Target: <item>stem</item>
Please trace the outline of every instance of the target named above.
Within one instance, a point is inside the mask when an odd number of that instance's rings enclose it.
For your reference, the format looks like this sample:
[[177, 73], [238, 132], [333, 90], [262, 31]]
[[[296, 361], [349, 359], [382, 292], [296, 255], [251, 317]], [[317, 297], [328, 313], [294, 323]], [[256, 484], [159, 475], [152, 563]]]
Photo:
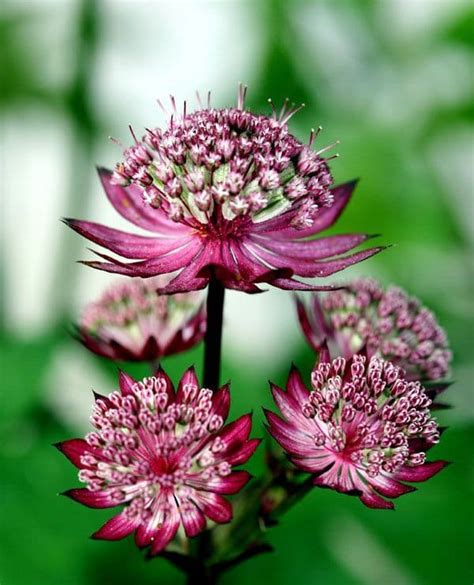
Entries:
[[207, 299], [207, 325], [205, 337], [203, 386], [215, 390], [219, 387], [221, 362], [221, 347], [224, 297], [225, 289], [221, 282], [213, 276], [209, 281]]
[[203, 566], [203, 569], [194, 571], [188, 574], [187, 585], [217, 585], [218, 579], [216, 575], [207, 570]]

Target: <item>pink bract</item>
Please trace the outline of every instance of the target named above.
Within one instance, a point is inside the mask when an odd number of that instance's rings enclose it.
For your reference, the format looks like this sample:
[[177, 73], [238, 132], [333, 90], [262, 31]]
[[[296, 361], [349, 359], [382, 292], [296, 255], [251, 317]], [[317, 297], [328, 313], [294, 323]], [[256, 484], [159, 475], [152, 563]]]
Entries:
[[88, 487], [66, 491], [65, 495], [91, 508], [107, 508], [123, 505], [123, 510], [104, 524], [92, 537], [98, 539], [119, 540], [134, 532], [137, 547], [150, 547], [151, 556], [160, 553], [172, 541], [181, 525], [187, 537], [193, 537], [206, 528], [206, 518], [215, 523], [226, 523], [232, 519], [232, 506], [223, 495], [236, 493], [248, 482], [250, 475], [245, 471], [233, 469], [248, 460], [259, 444], [259, 440], [249, 438], [252, 417], [245, 415], [224, 427], [230, 404], [229, 386], [224, 386], [215, 392], [201, 387], [192, 368], [183, 375], [176, 392], [167, 375], [161, 369], [153, 376], [137, 382], [125, 373], [120, 373], [120, 390], [106, 396], [97, 395], [91, 421], [96, 430], [88, 434], [85, 439], [72, 439], [56, 445], [80, 469], [79, 477]]
[[429, 409], [431, 402], [420, 383], [405, 380], [401, 370], [389, 362], [373, 357], [369, 361], [365, 356], [356, 354], [347, 361], [340, 356], [331, 361], [326, 349], [321, 352], [320, 361], [311, 374], [312, 390], [306, 388], [297, 370], [292, 369], [285, 390], [272, 386], [273, 396], [283, 418], [266, 411], [270, 433], [289, 455], [293, 463], [302, 470], [314, 475], [314, 484], [346, 493], [358, 495], [364, 504], [372, 508], [394, 508], [393, 503], [385, 498], [395, 498], [416, 489], [404, 482], [420, 482], [429, 479], [446, 465], [445, 461], [426, 462], [426, 451], [439, 440], [439, 428]]
[[148, 130], [145, 136], [125, 151], [125, 160], [117, 165], [113, 173], [103, 169], [99, 170], [101, 181], [111, 203], [124, 218], [155, 235], [147, 236], [127, 233], [96, 223], [70, 219], [65, 222], [79, 233], [122, 258], [99, 254], [103, 261], [86, 262], [89, 266], [115, 273], [146, 278], [152, 276], [177, 272], [173, 280], [161, 289], [166, 294], [205, 288], [212, 273], [227, 287], [251, 293], [261, 291], [257, 284], [266, 282], [283, 289], [306, 290], [324, 290], [328, 288], [297, 281], [293, 277], [325, 277], [372, 256], [383, 248], [378, 247], [346, 254], [369, 238], [363, 233], [335, 235], [317, 239], [308, 239], [333, 225], [349, 201], [355, 186], [355, 181], [333, 188], [324, 148], [316, 152], [311, 147], [317, 133], [312, 131], [308, 145], [301, 143], [288, 130], [287, 122], [296, 110], [283, 110], [270, 116], [256, 115], [244, 109], [245, 91], [241, 89], [237, 107], [226, 109], [203, 108], [192, 113], [174, 111], [167, 128]]

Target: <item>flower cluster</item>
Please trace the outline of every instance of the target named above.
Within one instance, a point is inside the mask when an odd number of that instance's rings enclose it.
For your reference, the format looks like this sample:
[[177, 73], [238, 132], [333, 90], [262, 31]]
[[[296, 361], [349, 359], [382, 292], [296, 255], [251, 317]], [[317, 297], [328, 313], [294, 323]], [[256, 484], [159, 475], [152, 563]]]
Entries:
[[445, 332], [437, 322], [433, 313], [423, 306], [418, 299], [409, 296], [400, 287], [390, 286], [385, 291], [375, 279], [366, 278], [350, 282], [343, 290], [336, 290], [319, 297], [314, 294], [309, 311], [300, 300], [297, 301], [300, 324], [310, 344], [317, 350], [326, 338], [333, 352], [346, 358], [359, 351], [364, 347], [369, 355], [377, 355], [393, 362], [404, 369], [409, 378], [415, 380], [440, 380], [448, 375], [451, 356]]
[[94, 534], [94, 538], [110, 540], [121, 539], [135, 531], [136, 544], [140, 547], [151, 546], [150, 552], [153, 556], [163, 550], [175, 536], [181, 524], [188, 538], [194, 536], [206, 528], [206, 517], [214, 523], [228, 523], [232, 517], [232, 506], [222, 495], [237, 493], [251, 477], [246, 471], [234, 471], [234, 467], [242, 464], [252, 455], [258, 445], [258, 440], [248, 439], [251, 428], [251, 415], [245, 415], [229, 425], [223, 426], [228, 415], [230, 400], [229, 388], [225, 386], [214, 392], [200, 387], [194, 371], [190, 369], [183, 375], [176, 392], [168, 376], [160, 369], [155, 375], [137, 382], [124, 373], [120, 373], [120, 391], [106, 396], [97, 395], [91, 421], [96, 430], [88, 434], [86, 438], [66, 441], [56, 446], [80, 469], [78, 478], [86, 484], [85, 488], [69, 490], [66, 495], [88, 507], [105, 508], [125, 505], [124, 509]]
[[[205, 337], [203, 388], [192, 367], [185, 372], [176, 389], [161, 367], [150, 377], [137, 381], [121, 371], [118, 390], [106, 396], [96, 394], [91, 420], [94, 430], [84, 437], [56, 444], [79, 470], [79, 478], [86, 486], [64, 494], [91, 508], [122, 507], [92, 537], [116, 541], [134, 533], [137, 547], [147, 548], [151, 556], [164, 553], [195, 582], [215, 582], [223, 569], [268, 549], [259, 530], [272, 523], [314, 485], [357, 496], [367, 507], [391, 509], [393, 499], [416, 489], [409, 483], [428, 480], [446, 465], [446, 461], [427, 462], [427, 452], [439, 441], [441, 430], [431, 412], [446, 405], [431, 402], [446, 388], [451, 356], [446, 336], [432, 313], [398, 287], [383, 288], [373, 279], [359, 279], [346, 286], [321, 286], [294, 278], [328, 277], [383, 250], [382, 246], [353, 252], [371, 236], [361, 233], [313, 237], [334, 224], [351, 199], [355, 181], [334, 187], [325, 148], [312, 150], [318, 132], [312, 131], [306, 145], [289, 132], [288, 122], [298, 109], [285, 106], [268, 117], [245, 110], [245, 89], [240, 86], [237, 107], [218, 109], [202, 105], [196, 112], [177, 111], [174, 99], [167, 127], [150, 129], [130, 147], [113, 171], [98, 170], [108, 200], [124, 218], [152, 235], [135, 235], [88, 221], [64, 220], [76, 231], [120, 258], [97, 252], [100, 259], [84, 264], [132, 278], [114, 285], [87, 307], [77, 327], [78, 337], [90, 350], [109, 359], [148, 362], [191, 348]], [[292, 368], [285, 390], [271, 385], [274, 400], [282, 416], [265, 410], [269, 431], [277, 443], [267, 456], [267, 477], [239, 495], [233, 527], [215, 530], [192, 548], [186, 540], [215, 525], [232, 521], [232, 504], [224, 496], [239, 493], [251, 477], [247, 471], [235, 469], [251, 458], [260, 440], [250, 439], [251, 415], [245, 415], [225, 426], [230, 407], [230, 386], [219, 387], [224, 288], [256, 293], [263, 282], [287, 290], [326, 291], [321, 295], [312, 294], [309, 306], [296, 299], [299, 320], [307, 339], [319, 355], [308, 390], [296, 368]], [[209, 285], [205, 311], [198, 291]]]
[[393, 503], [382, 497], [395, 498], [415, 489], [401, 482], [424, 481], [442, 469], [446, 463], [442, 461], [425, 463], [426, 451], [440, 439], [438, 426], [429, 409], [431, 402], [420, 383], [406, 380], [401, 370], [392, 364], [379, 358], [356, 354], [347, 361], [341, 356], [330, 361], [327, 350], [322, 350], [320, 360], [311, 375], [312, 391], [307, 390], [298, 372], [292, 370], [285, 390], [272, 386], [274, 399], [284, 418], [283, 419], [271, 412], [266, 413], [271, 434], [289, 454], [293, 463], [299, 468], [314, 475], [314, 484], [358, 495], [363, 503], [372, 508], [393, 508]]
[[334, 197], [329, 189], [332, 179], [325, 159], [320, 156], [325, 149], [315, 153], [308, 145], [303, 145], [289, 133], [286, 123], [295, 110], [290, 110], [271, 117], [256, 115], [244, 110], [244, 98], [241, 92], [237, 109], [204, 109], [180, 116], [175, 114], [169, 127], [163, 131], [159, 128], [148, 130], [142, 141], [125, 150], [125, 161], [116, 165], [112, 181], [125, 187], [134, 182], [141, 188], [145, 202], [153, 207], [161, 207], [171, 220], [178, 222], [185, 219], [211, 225], [214, 209], [228, 221], [250, 214], [255, 222], [285, 210], [294, 203], [299, 208], [289, 224], [297, 228], [311, 227], [319, 209], [333, 205]]
[[152, 361], [187, 350], [199, 342], [204, 335], [206, 323], [205, 311], [198, 292], [183, 293], [171, 296], [157, 295], [156, 289], [163, 285], [163, 279], [159, 277], [146, 280], [140, 279], [128, 279], [114, 284], [104, 292], [100, 299], [87, 306], [77, 327], [78, 337], [87, 348], [100, 355], [116, 360], [143, 361]]
[[128, 263], [100, 253], [103, 261], [85, 262], [95, 268], [125, 275], [146, 277], [177, 272], [173, 280], [161, 292], [172, 293], [203, 289], [214, 275], [227, 287], [251, 293], [259, 291], [258, 283], [268, 282], [282, 289], [323, 290], [327, 288], [296, 281], [293, 276], [324, 277], [380, 252], [380, 247], [347, 254], [370, 236], [358, 233], [307, 240], [333, 224], [348, 202], [355, 186], [354, 182], [333, 188], [324, 148], [314, 152], [311, 148], [317, 133], [312, 130], [308, 144], [301, 143], [288, 130], [287, 122], [296, 110], [284, 108], [270, 117], [251, 113], [244, 108], [245, 91], [241, 87], [237, 107], [228, 109], [203, 108], [193, 113], [174, 111], [167, 128], [148, 130], [143, 139], [124, 151], [125, 160], [117, 165], [113, 173], [103, 170], [99, 171], [107, 195], [118, 212], [133, 223], [155, 234], [153, 238], [130, 234], [88, 221], [65, 220], [68, 225], [87, 238], [126, 259], [136, 259]]

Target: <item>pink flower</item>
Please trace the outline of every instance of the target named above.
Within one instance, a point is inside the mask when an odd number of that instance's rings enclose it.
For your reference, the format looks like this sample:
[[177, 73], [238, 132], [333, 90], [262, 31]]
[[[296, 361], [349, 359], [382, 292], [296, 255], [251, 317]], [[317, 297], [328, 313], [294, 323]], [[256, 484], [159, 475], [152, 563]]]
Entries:
[[99, 300], [87, 305], [77, 329], [79, 339], [89, 350], [113, 360], [143, 361], [152, 361], [187, 350], [202, 340], [206, 325], [205, 309], [201, 302], [199, 293], [192, 292], [168, 296], [157, 296], [156, 289], [164, 284], [162, 276], [147, 280], [139, 279], [128, 279], [114, 284], [106, 290]]
[[445, 461], [425, 462], [426, 451], [440, 439], [438, 426], [429, 409], [431, 402], [419, 382], [407, 381], [398, 367], [376, 357], [369, 358], [356, 354], [347, 361], [339, 356], [330, 362], [327, 350], [322, 350], [320, 360], [311, 375], [312, 391], [307, 390], [297, 370], [291, 371], [285, 391], [272, 385], [273, 397], [284, 418], [266, 411], [270, 433], [289, 455], [293, 463], [299, 468], [314, 475], [314, 484], [350, 494], [357, 494], [365, 505], [374, 508], [394, 508], [393, 503], [385, 499], [397, 497], [416, 489], [402, 482], [418, 482], [427, 480], [447, 465]]
[[232, 519], [232, 506], [222, 495], [237, 493], [251, 478], [247, 471], [235, 471], [234, 467], [246, 462], [259, 444], [259, 440], [248, 439], [251, 428], [251, 416], [245, 415], [224, 427], [230, 404], [229, 387], [224, 386], [215, 392], [200, 387], [192, 367], [183, 375], [176, 393], [170, 380], [161, 369], [155, 375], [137, 382], [124, 373], [120, 373], [120, 391], [106, 396], [97, 395], [91, 421], [96, 430], [88, 434], [85, 439], [72, 439], [56, 445], [79, 469], [79, 478], [88, 487], [66, 491], [65, 495], [91, 508], [105, 508], [123, 505], [124, 509], [93, 534], [95, 539], [119, 540], [134, 532], [137, 547], [151, 546], [150, 555], [159, 554], [171, 541], [182, 524], [187, 537], [193, 537], [206, 528], [206, 517], [214, 523], [226, 523]]
[[123, 258], [135, 260], [128, 263], [100, 253], [103, 261], [85, 262], [92, 267], [124, 275], [146, 277], [177, 272], [171, 283], [163, 288], [163, 292], [172, 293], [205, 288], [212, 272], [229, 288], [259, 293], [258, 283], [267, 282], [284, 289], [316, 290], [327, 289], [297, 281], [292, 277], [325, 277], [380, 252], [380, 247], [346, 254], [369, 237], [365, 234], [347, 234], [307, 240], [333, 225], [349, 201], [356, 182], [334, 187], [323, 148], [316, 152], [311, 149], [316, 134], [312, 131], [308, 145], [301, 143], [288, 130], [287, 122], [296, 110], [286, 108], [270, 117], [251, 113], [244, 109], [245, 90], [241, 88], [237, 107], [228, 109], [203, 108], [192, 113], [174, 111], [167, 129], [148, 130], [143, 138], [125, 151], [125, 160], [117, 165], [113, 173], [103, 169], [98, 171], [109, 200], [121, 215], [139, 227], [153, 233], [152, 237], [130, 234], [88, 221], [64, 220], [67, 224], [82, 235]]
[[384, 290], [378, 282], [368, 277], [350, 282], [344, 290], [336, 290], [319, 297], [315, 294], [308, 309], [301, 300], [297, 300], [297, 308], [301, 326], [310, 345], [317, 351], [325, 339], [330, 344], [332, 355], [341, 355], [347, 359], [353, 354], [365, 347], [369, 356], [375, 355], [391, 361], [405, 370], [408, 379], [439, 380], [447, 376], [452, 355], [449, 349], [446, 335], [433, 314], [414, 297], [410, 296], [400, 288], [391, 286]]

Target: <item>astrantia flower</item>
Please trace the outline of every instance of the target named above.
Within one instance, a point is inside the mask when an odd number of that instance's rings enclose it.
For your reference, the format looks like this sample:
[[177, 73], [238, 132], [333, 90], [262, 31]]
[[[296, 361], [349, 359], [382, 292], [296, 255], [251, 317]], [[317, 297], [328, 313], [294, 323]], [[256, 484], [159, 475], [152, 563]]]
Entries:
[[449, 349], [446, 334], [437, 322], [435, 316], [414, 297], [410, 297], [400, 288], [391, 285], [384, 291], [378, 282], [373, 279], [366, 278], [353, 281], [347, 285], [346, 290], [338, 290], [319, 296], [314, 295], [308, 310], [301, 300], [297, 301], [300, 324], [309, 342], [316, 351], [324, 339], [329, 342], [333, 355], [341, 355], [347, 359], [365, 346], [369, 356], [376, 355], [391, 361], [404, 369], [409, 379], [438, 380], [445, 377], [448, 373], [452, 355]]
[[114, 360], [151, 361], [189, 349], [203, 339], [206, 323], [205, 310], [198, 293], [184, 293], [171, 296], [157, 295], [156, 289], [164, 284], [161, 276], [147, 280], [139, 279], [129, 279], [116, 283], [106, 290], [99, 300], [87, 306], [77, 328], [79, 338], [87, 348], [98, 354]]
[[221, 494], [235, 494], [246, 484], [250, 476], [246, 471], [235, 471], [234, 467], [242, 464], [252, 455], [260, 441], [248, 438], [251, 428], [251, 418], [248, 414], [223, 427], [228, 414], [230, 401], [229, 387], [224, 386], [215, 392], [200, 387], [194, 371], [190, 369], [183, 375], [176, 393], [169, 378], [160, 369], [155, 376], [137, 382], [124, 373], [120, 374], [120, 391], [106, 396], [97, 396], [91, 420], [96, 430], [88, 434], [85, 439], [74, 439], [58, 444], [58, 448], [80, 469], [79, 477], [88, 487], [70, 490], [64, 494], [91, 508], [104, 508], [124, 505], [124, 509], [95, 533], [93, 539], [120, 540], [135, 531], [135, 540], [139, 547], [151, 546], [150, 553], [157, 554], [168, 545], [182, 524], [186, 536], [193, 537], [206, 528], [206, 517], [216, 523], [230, 522], [232, 515], [232, 506]]
[[419, 382], [405, 380], [400, 369], [389, 362], [373, 356], [368, 362], [367, 357], [355, 354], [348, 362], [342, 356], [329, 361], [327, 352], [323, 350], [320, 362], [311, 374], [312, 390], [307, 390], [298, 372], [294, 369], [289, 376], [286, 392], [274, 386], [272, 390], [275, 401], [283, 415], [283, 419], [271, 412], [267, 412], [270, 432], [290, 456], [292, 462], [299, 468], [314, 475], [316, 485], [358, 495], [363, 503], [372, 508], [393, 508], [393, 503], [381, 497], [394, 498], [416, 489], [401, 482], [418, 482], [427, 480], [446, 465], [445, 461], [425, 462], [426, 450], [439, 441], [439, 430], [435, 419], [431, 417], [429, 407], [431, 402]]
[[177, 275], [162, 291], [171, 293], [205, 288], [212, 272], [226, 287], [251, 292], [258, 292], [257, 283], [267, 282], [284, 289], [314, 290], [322, 288], [295, 281], [291, 276], [324, 277], [371, 256], [382, 248], [373, 248], [343, 256], [368, 238], [365, 234], [349, 234], [312, 240], [307, 239], [332, 225], [345, 207], [355, 186], [355, 181], [333, 188], [324, 148], [316, 152], [311, 147], [317, 133], [312, 131], [308, 144], [303, 144], [289, 133], [287, 122], [296, 110], [286, 108], [270, 117], [254, 114], [244, 109], [245, 91], [241, 88], [237, 107], [228, 109], [203, 108], [192, 113], [174, 111], [167, 128], [148, 130], [143, 138], [125, 151], [125, 161], [116, 165], [115, 172], [99, 171], [108, 198], [120, 214], [135, 224], [155, 234], [151, 237], [129, 234], [92, 222], [65, 220], [70, 226], [82, 235], [124, 258], [137, 260], [129, 263], [99, 254], [105, 260], [85, 263], [99, 269], [131, 276], [146, 277], [178, 271]]

